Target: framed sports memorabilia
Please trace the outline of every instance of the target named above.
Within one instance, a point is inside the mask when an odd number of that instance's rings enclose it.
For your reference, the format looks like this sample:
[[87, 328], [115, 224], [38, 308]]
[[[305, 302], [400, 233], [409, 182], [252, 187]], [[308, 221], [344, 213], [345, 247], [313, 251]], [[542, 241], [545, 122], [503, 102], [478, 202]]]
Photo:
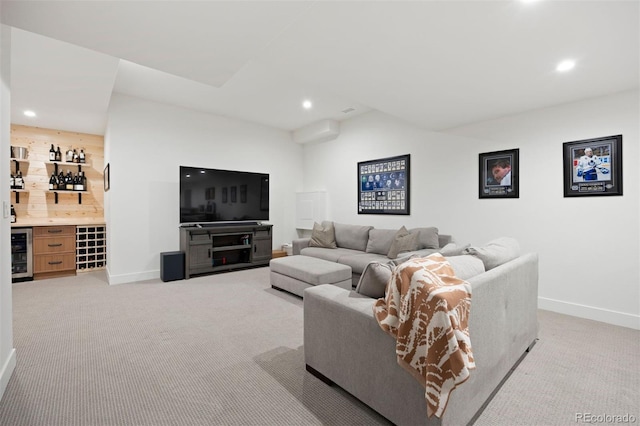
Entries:
[[358, 214], [377, 214], [410, 215], [410, 154], [368, 161], [359, 162], [357, 167], [358, 173]]
[[519, 149], [512, 149], [510, 150], [498, 151], [479, 154], [479, 198], [519, 198]]
[[622, 186], [622, 135], [611, 136], [563, 143], [564, 197], [585, 196], [618, 195], [623, 195]]

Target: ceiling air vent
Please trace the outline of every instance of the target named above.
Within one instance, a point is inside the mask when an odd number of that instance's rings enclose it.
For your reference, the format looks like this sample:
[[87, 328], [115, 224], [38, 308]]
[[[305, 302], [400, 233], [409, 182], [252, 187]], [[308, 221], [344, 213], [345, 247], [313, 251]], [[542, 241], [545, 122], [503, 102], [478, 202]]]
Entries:
[[350, 108], [352, 107], [348, 108], [344, 110], [342, 110], [342, 113], [347, 114], [351, 112], [355, 111], [355, 108]]

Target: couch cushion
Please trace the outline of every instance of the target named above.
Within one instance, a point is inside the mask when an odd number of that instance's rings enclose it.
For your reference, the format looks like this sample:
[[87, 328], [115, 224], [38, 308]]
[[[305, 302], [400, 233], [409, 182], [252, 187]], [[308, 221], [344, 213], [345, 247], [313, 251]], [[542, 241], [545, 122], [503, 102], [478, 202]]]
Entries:
[[502, 237], [491, 241], [481, 247], [475, 247], [471, 246], [465, 249], [464, 253], [476, 256], [482, 260], [487, 271], [492, 269], [502, 264], [514, 259], [520, 255], [520, 249], [519, 244], [515, 239], [508, 237]]
[[438, 228], [434, 227], [425, 227], [421, 228], [415, 228], [410, 230], [409, 233], [418, 233], [417, 244], [417, 249], [436, 249], [440, 247], [439, 241]]
[[370, 262], [365, 268], [356, 287], [355, 291], [360, 294], [373, 298], [384, 298], [387, 284], [392, 275], [394, 265], [390, 263]]
[[336, 242], [338, 247], [362, 251], [365, 252], [369, 237], [369, 231], [374, 227], [370, 226], [363, 226], [334, 223]]
[[338, 262], [340, 258], [346, 255], [363, 254], [361, 252], [354, 250], [338, 248], [336, 249], [331, 249], [316, 247], [306, 247], [300, 251], [300, 254], [303, 255], [317, 258], [334, 262]]
[[485, 272], [485, 267], [483, 262], [478, 257], [470, 255], [460, 255], [458, 256], [445, 257], [452, 267], [457, 277], [461, 279], [465, 280]]
[[374, 228], [369, 231], [368, 241], [366, 249], [366, 253], [374, 253], [381, 254], [386, 256], [391, 246], [398, 231], [391, 229], [376, 229]]
[[397, 258], [400, 253], [416, 250], [417, 246], [418, 233], [409, 233], [403, 225], [397, 232], [387, 255], [391, 259]]
[[360, 274], [363, 272], [368, 263], [375, 261], [383, 263], [389, 262], [389, 259], [385, 255], [381, 255], [372, 253], [353, 252], [355, 253], [346, 254], [342, 255], [338, 260], [339, 263], [350, 266], [352, 269], [353, 273]]

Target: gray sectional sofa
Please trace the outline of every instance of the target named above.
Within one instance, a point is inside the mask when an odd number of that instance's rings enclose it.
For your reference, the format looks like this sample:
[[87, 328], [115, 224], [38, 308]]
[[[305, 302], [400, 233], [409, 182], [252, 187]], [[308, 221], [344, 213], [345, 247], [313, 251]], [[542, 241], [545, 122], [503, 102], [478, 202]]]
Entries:
[[416, 235], [415, 241], [416, 245], [414, 250], [400, 252], [397, 256], [389, 257], [389, 251], [398, 233], [399, 229], [377, 229], [372, 226], [355, 225], [324, 221], [321, 225], [325, 227], [332, 225], [335, 230], [335, 248], [310, 246], [311, 238], [303, 238], [292, 240], [293, 255], [301, 255], [313, 257], [350, 266], [352, 270], [352, 287], [356, 287], [365, 268], [371, 262], [379, 262], [384, 263], [394, 260], [410, 257], [414, 255], [427, 255], [438, 251], [452, 241], [451, 235], [440, 235], [436, 227], [425, 227], [409, 229], [408, 232]]
[[472, 297], [469, 330], [476, 366], [468, 379], [453, 391], [443, 416], [428, 418], [423, 387], [405, 370], [397, 364], [394, 339], [382, 330], [374, 317], [373, 308], [376, 298], [369, 296], [380, 291], [380, 282], [384, 281], [386, 270], [380, 264], [375, 274], [369, 274], [369, 267], [355, 292], [329, 284], [318, 285], [304, 290], [304, 351], [307, 370], [329, 384], [336, 384], [397, 425], [465, 425], [472, 422], [505, 378], [537, 340], [538, 256], [530, 253], [496, 265], [485, 262], [490, 268], [481, 268], [467, 263], [475, 256], [468, 255], [448, 257], [458, 277], [468, 280], [472, 287]]

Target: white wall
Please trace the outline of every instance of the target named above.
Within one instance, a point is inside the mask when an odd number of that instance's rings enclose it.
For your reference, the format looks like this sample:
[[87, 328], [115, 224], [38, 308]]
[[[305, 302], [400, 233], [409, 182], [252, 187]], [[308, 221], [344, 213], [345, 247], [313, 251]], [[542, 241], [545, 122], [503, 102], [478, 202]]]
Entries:
[[[538, 252], [540, 259], [539, 307], [546, 309], [634, 328], [640, 328], [639, 220], [638, 151], [638, 92], [634, 92], [544, 110], [457, 130], [448, 134], [425, 131], [378, 112], [372, 112], [342, 123], [340, 136], [334, 141], [305, 147], [305, 191], [327, 190], [330, 220], [346, 223], [372, 224], [377, 227], [396, 228], [402, 226], [436, 226], [462, 243], [482, 244], [498, 236], [511, 236], [518, 239], [524, 251]], [[617, 134], [624, 134], [624, 196], [612, 197], [563, 198], [562, 149], [563, 142]], [[357, 187], [356, 162], [411, 153], [411, 216], [358, 215], [356, 209]], [[478, 153], [520, 148], [520, 199], [478, 199]]]
[[[2, 214], [0, 218], [0, 281], [0, 397], [3, 395], [16, 364], [16, 352], [13, 346], [12, 319], [12, 298], [10, 232], [10, 218]], [[10, 174], [9, 166], [10, 128], [10, 55], [10, 28], [4, 25], [0, 25], [0, 176], [6, 176]], [[9, 190], [5, 179], [2, 179], [3, 184], [0, 188], [0, 198], [3, 204], [10, 204], [11, 200]]]
[[[510, 227], [521, 226], [526, 229], [528, 239], [538, 239], [542, 257], [540, 307], [547, 309], [640, 329], [640, 215], [639, 205], [640, 115], [638, 90], [532, 112], [451, 130], [450, 133], [492, 140], [497, 145], [507, 148], [521, 146], [521, 177], [521, 200], [529, 205], [531, 212], [522, 218], [510, 218]], [[564, 198], [562, 188], [562, 142], [623, 134], [623, 196], [574, 198]]]
[[159, 277], [160, 252], [179, 250], [179, 165], [270, 173], [270, 222], [273, 226], [273, 247], [278, 248], [295, 237], [295, 192], [302, 190], [302, 147], [292, 141], [289, 132], [241, 121], [157, 103], [114, 93], [109, 110], [108, 130], [105, 135], [105, 161], [109, 161], [111, 172], [111, 190], [105, 194], [105, 215], [108, 231], [108, 254], [107, 265], [110, 284], [115, 284]]

